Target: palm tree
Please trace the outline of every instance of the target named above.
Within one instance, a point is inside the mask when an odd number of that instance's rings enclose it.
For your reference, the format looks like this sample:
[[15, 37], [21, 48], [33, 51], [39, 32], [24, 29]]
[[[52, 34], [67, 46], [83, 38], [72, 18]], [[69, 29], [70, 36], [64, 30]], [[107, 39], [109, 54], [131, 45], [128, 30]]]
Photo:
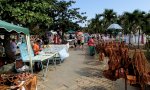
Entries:
[[96, 14], [95, 17], [96, 18], [92, 18], [90, 23], [89, 28], [92, 30], [89, 32], [96, 33], [100, 33], [101, 29], [101, 24], [100, 19], [101, 15], [100, 14]]
[[139, 49], [139, 44], [140, 38], [141, 30], [143, 30], [143, 26], [145, 22], [144, 23], [144, 18], [145, 12], [137, 10], [134, 10], [132, 14], [133, 14], [134, 18], [134, 23], [133, 21], [134, 25], [134, 26], [132, 30], [134, 31], [132, 32], [138, 32], [139, 33], [138, 38], [138, 47]]
[[132, 13], [127, 12], [123, 12], [125, 13], [119, 17], [120, 21], [121, 24], [124, 30], [124, 32], [122, 33], [126, 34], [130, 34], [129, 37], [129, 45], [131, 42], [131, 34], [132, 22], [134, 18], [133, 17]]
[[[137, 10], [134, 10], [132, 13], [126, 12], [123, 14], [121, 18], [122, 18], [123, 29], [124, 28], [125, 29], [125, 33], [130, 33], [130, 35], [132, 31], [134, 35], [139, 29], [143, 29], [144, 26], [142, 25], [145, 25], [144, 22], [145, 24], [144, 19], [145, 15], [144, 17], [145, 13], [145, 12]], [[130, 42], [131, 38], [131, 34], [129, 37], [129, 43], [132, 43]], [[139, 32], [140, 34], [140, 31]]]
[[102, 18], [103, 24], [103, 28], [106, 30], [109, 25], [117, 21], [117, 16], [116, 12], [113, 11], [113, 9], [105, 9], [105, 11], [100, 15], [103, 16], [103, 20]]

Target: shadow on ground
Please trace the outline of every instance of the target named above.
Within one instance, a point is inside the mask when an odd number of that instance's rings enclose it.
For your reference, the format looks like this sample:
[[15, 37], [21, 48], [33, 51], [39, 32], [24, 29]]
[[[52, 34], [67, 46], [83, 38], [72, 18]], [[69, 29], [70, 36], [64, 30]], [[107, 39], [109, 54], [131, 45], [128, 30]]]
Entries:
[[81, 90], [107, 90], [107, 89], [101, 86], [93, 86], [89, 87], [81, 87]]
[[94, 55], [96, 56], [93, 56], [85, 55], [84, 64], [90, 65], [93, 66], [98, 66], [99, 64], [99, 66], [103, 64], [102, 62], [98, 60], [98, 56]]
[[93, 66], [99, 66], [103, 64], [103, 63], [97, 60], [96, 62], [96, 59], [93, 63], [93, 60], [89, 60], [87, 58], [84, 62], [85, 64]]
[[101, 78], [103, 74], [102, 75], [102, 70], [94, 68], [87, 67], [83, 68], [82, 68], [78, 71], [75, 72], [82, 76], [90, 77], [94, 77]]

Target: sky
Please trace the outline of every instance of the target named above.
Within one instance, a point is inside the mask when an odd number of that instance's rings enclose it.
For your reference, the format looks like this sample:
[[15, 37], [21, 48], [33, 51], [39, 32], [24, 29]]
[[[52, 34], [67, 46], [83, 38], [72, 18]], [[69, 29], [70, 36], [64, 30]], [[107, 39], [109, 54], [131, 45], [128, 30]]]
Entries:
[[[132, 12], [136, 9], [140, 9], [139, 10], [147, 12], [147, 13], [150, 12], [150, 0], [72, 0], [77, 2], [71, 6], [74, 8], [80, 8], [80, 10], [78, 11], [82, 12], [86, 12], [86, 16], [88, 17], [88, 20], [95, 17], [96, 13], [97, 14], [103, 13], [105, 9], [113, 9], [115, 13], [116, 12], [119, 15], [124, 14], [122, 13], [126, 11], [128, 12]], [[70, 0], [65, 0], [68, 1]]]

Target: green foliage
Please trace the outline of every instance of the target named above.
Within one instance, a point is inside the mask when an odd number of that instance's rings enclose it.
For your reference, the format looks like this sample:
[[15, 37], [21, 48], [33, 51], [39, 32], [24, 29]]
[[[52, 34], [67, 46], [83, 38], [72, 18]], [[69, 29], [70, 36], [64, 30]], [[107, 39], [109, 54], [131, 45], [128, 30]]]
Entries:
[[[8, 22], [12, 22], [15, 24], [20, 24], [31, 29], [31, 33], [37, 33], [37, 31], [43, 32], [42, 31], [41, 29], [43, 29], [43, 31], [49, 29], [57, 30], [58, 28], [62, 28], [65, 33], [67, 29], [68, 28], [77, 28], [80, 26], [76, 24], [78, 23], [82, 23], [86, 18], [85, 16], [81, 16], [85, 13], [79, 13], [79, 8], [70, 8], [70, 6], [76, 2], [74, 1], [69, 1], [51, 0], [0, 0], [0, 19], [4, 20]], [[36, 26], [38, 26], [37, 30], [34, 30]]]
[[49, 2], [45, 0], [44, 1], [36, 0], [2, 0], [0, 1], [1, 5], [0, 14], [2, 20], [6, 20], [6, 21], [15, 23], [16, 24], [21, 24], [26, 27], [28, 27], [32, 29], [33, 28], [38, 24], [42, 26], [46, 26], [48, 27], [51, 23], [52, 25], [53, 21], [51, 17], [49, 17], [49, 10], [53, 8], [53, 6], [52, 2]]
[[97, 14], [96, 13], [95, 18], [91, 19], [89, 26], [88, 26], [90, 30], [89, 29], [90, 33], [105, 33], [108, 31], [106, 30], [109, 25], [115, 22], [116, 22], [117, 15], [116, 14], [112, 9], [105, 9], [105, 11], [101, 14]]
[[109, 25], [113, 23], [117, 23], [121, 25], [123, 28], [123, 33], [127, 34], [131, 33], [131, 30], [134, 34], [135, 33], [139, 30], [139, 27], [142, 31], [143, 32], [147, 34], [150, 33], [150, 13], [146, 13], [143, 11], [138, 10], [134, 10], [132, 13], [126, 12], [125, 12], [121, 15], [117, 16], [117, 14], [111, 9], [105, 9], [105, 10], [102, 14], [98, 14], [95, 16], [96, 17], [90, 20], [90, 24], [88, 26], [89, 31], [93, 33], [99, 32], [97, 33], [102, 33], [106, 32], [107, 29]]
[[82, 16], [84, 15], [84, 13], [80, 13], [78, 10], [80, 9], [78, 8], [71, 8], [70, 6], [76, 2], [74, 1], [59, 1], [61, 2], [56, 2], [55, 5], [54, 13], [55, 12], [53, 15], [53, 18], [55, 26], [55, 29], [60, 28], [64, 31], [62, 32], [67, 32], [67, 29], [68, 31], [71, 27], [71, 29], [75, 29], [79, 28], [79, 25], [76, 24], [81, 23], [82, 23], [86, 20], [86, 16]]

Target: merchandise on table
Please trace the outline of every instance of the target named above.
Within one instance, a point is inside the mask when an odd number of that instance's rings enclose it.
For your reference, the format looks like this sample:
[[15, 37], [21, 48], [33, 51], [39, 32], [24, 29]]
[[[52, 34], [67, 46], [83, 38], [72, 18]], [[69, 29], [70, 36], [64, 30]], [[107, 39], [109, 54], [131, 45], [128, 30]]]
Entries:
[[[25, 87], [29, 84], [32, 84], [32, 81], [33, 83], [34, 81], [33, 85], [34, 83], [35, 85], [33, 88], [35, 88], [37, 81], [36, 78], [36, 76], [32, 74], [25, 72], [27, 73], [13, 74], [1, 74], [0, 77], [0, 90], [3, 89], [1, 90], [12, 89], [17, 89], [23, 87], [27, 88], [31, 88], [32, 87]], [[36, 90], [34, 89], [33, 89], [31, 90]]]

